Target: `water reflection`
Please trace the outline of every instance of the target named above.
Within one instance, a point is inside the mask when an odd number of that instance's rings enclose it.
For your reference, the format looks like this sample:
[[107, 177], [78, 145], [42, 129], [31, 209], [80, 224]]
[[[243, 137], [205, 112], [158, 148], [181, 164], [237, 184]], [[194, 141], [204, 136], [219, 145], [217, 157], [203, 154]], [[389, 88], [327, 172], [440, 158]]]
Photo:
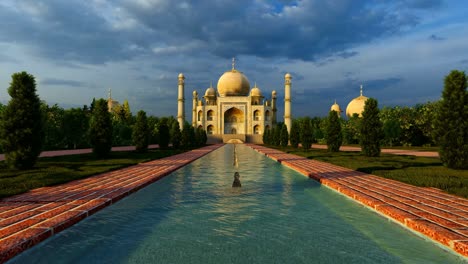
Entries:
[[237, 168], [239, 167], [237, 153], [236, 148], [236, 144], [232, 145], [234, 146], [233, 155], [233, 165], [236, 169]]
[[[234, 180], [232, 184], [232, 187], [241, 187], [240, 177], [239, 172], [236, 171], [234, 174]], [[233, 166], [236, 168], [240, 167], [239, 166], [237, 154], [236, 148], [236, 144], [234, 144], [233, 153]]]

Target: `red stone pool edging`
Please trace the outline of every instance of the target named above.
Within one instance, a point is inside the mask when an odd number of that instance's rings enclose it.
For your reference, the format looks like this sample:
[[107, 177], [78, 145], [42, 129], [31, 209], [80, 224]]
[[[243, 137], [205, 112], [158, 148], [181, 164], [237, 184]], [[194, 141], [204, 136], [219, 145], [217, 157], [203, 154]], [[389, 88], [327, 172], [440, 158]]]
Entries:
[[105, 207], [110, 205], [171, 173], [218, 148], [224, 144], [218, 144], [205, 147], [165, 158], [144, 163], [129, 167], [56, 186], [39, 188], [26, 193], [6, 198], [0, 200], [0, 263], [3, 263], [20, 253], [59, 232], [75, 224]]
[[445, 193], [438, 189], [418, 187], [369, 174], [364, 173], [327, 163], [309, 159], [262, 146], [248, 144], [251, 148], [284, 165], [299, 172], [344, 195], [358, 202], [395, 221], [413, 231], [431, 239], [463, 256], [468, 258], [468, 199], [466, 199]]

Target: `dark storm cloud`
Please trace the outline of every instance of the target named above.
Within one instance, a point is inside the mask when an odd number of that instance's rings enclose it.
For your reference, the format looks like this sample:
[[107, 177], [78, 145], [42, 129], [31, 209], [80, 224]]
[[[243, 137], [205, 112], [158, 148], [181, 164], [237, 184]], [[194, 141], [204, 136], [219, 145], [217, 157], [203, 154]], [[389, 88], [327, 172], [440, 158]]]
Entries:
[[429, 38], [430, 40], [439, 41], [445, 40], [445, 38], [438, 36], [434, 34], [430, 35]]
[[355, 51], [343, 51], [345, 52], [340, 52], [335, 55], [342, 58], [345, 59], [352, 57], [357, 56], [359, 53]]
[[76, 87], [74, 88], [81, 87], [86, 87], [89, 85], [85, 83], [80, 81], [70, 80], [58, 79], [50, 78], [46, 78], [39, 83], [43, 85], [58, 86], [63, 86]]
[[[64, 60], [81, 62], [87, 64], [99, 64], [150, 55], [165, 61], [171, 56], [187, 55], [193, 57], [200, 57], [207, 53], [218, 57], [229, 58], [233, 56], [250, 55], [265, 58], [284, 58], [306, 60], [313, 60], [334, 55], [345, 58], [356, 55], [356, 52], [344, 52], [357, 45], [400, 32], [404, 28], [418, 24], [419, 20], [414, 9], [422, 10], [439, 8], [443, 5], [441, 1], [404, 0], [387, 3], [375, 0], [307, 1], [270, 1], [230, 0], [212, 1], [204, 0], [192, 2], [162, 0], [158, 1], [145, 0], [137, 1], [126, 0], [107, 3], [111, 8], [99, 11], [93, 5], [93, 1], [72, 0], [68, 1], [57, 0], [43, 1], [24, 0], [17, 4], [17, 8], [0, 8], [0, 15], [3, 24], [0, 28], [0, 41], [7, 42], [14, 41], [28, 46], [42, 56], [56, 60]], [[116, 27], [114, 22], [127, 25], [129, 27]]]
[[366, 90], [371, 90], [375, 91], [376, 90], [380, 90], [390, 88], [403, 81], [403, 79], [398, 77], [392, 77], [390, 78], [380, 79], [364, 81], [365, 86], [364, 86]]
[[138, 34], [126, 34], [113, 31], [109, 24], [84, 1], [63, 1], [59, 0], [41, 1], [24, 0], [19, 3], [17, 9], [0, 8], [0, 15], [3, 24], [0, 28], [0, 41], [14, 41], [30, 47], [34, 51], [45, 57], [57, 60], [77, 61], [92, 64], [98, 64], [110, 61], [130, 58], [135, 52], [128, 48], [132, 44], [130, 36], [137, 40]]

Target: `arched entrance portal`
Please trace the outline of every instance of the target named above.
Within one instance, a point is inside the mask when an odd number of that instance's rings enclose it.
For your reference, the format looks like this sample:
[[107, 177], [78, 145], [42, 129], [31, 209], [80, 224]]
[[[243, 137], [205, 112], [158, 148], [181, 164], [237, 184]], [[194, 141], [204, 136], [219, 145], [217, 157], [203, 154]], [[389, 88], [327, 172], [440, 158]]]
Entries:
[[227, 110], [224, 114], [224, 134], [245, 134], [245, 121], [244, 123], [245, 118], [244, 113], [239, 109], [234, 107]]

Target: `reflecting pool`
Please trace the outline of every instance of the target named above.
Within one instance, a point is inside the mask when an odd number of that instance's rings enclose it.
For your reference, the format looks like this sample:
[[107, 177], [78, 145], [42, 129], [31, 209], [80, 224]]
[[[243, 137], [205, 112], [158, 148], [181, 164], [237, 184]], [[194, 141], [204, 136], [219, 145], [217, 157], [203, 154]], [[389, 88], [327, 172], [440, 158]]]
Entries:
[[[463, 259], [416, 235], [372, 211], [302, 175], [271, 160], [244, 145], [237, 145], [236, 150], [238, 161], [233, 163], [234, 145], [226, 145], [132, 195], [107, 208], [12, 259], [10, 263], [335, 263], [463, 263]], [[240, 177], [241, 187], [232, 188], [236, 170]]]

